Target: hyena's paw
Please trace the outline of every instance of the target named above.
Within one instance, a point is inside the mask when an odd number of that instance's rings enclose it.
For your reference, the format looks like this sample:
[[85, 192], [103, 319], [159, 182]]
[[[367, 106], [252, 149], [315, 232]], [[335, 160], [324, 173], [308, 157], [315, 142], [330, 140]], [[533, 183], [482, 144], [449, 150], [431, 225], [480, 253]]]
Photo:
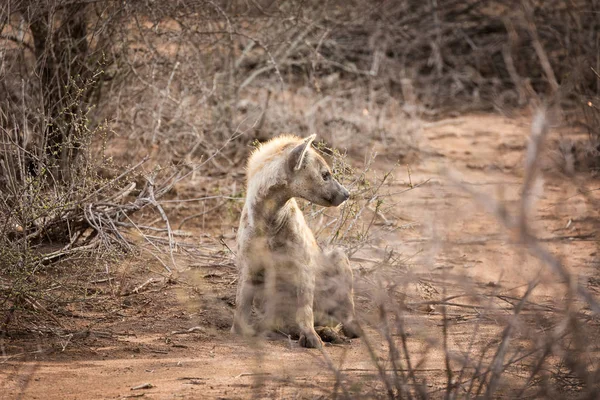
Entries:
[[235, 334], [247, 337], [253, 336], [257, 333], [255, 331], [250, 325], [242, 323], [238, 321], [234, 321], [234, 322], [230, 330], [232, 334]]
[[323, 342], [337, 344], [344, 344], [349, 342], [341, 333], [341, 326], [338, 330], [338, 327], [322, 326], [316, 326], [315, 330]]
[[299, 344], [301, 347], [310, 348], [317, 348], [319, 349], [323, 347], [323, 343], [318, 335], [314, 331], [307, 334], [303, 333], [300, 336], [299, 340]]
[[349, 321], [345, 323], [344, 323], [342, 327], [342, 331], [347, 338], [352, 339], [360, 337], [362, 332], [361, 328], [357, 322], [353, 321]]

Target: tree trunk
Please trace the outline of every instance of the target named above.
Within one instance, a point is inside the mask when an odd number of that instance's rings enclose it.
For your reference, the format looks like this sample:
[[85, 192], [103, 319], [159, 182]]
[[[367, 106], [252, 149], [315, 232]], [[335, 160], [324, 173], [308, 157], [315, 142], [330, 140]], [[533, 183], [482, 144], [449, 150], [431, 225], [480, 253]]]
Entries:
[[45, 166], [56, 172], [58, 178], [63, 181], [69, 181], [70, 171], [78, 149], [78, 133], [82, 128], [83, 120], [86, 110], [85, 100], [81, 90], [85, 84], [85, 78], [87, 74], [86, 59], [88, 48], [85, 4], [64, 5], [61, 9], [40, 10], [30, 22], [30, 28], [34, 43], [34, 49], [37, 63], [36, 68], [40, 81], [43, 100], [44, 113], [46, 120], [44, 132]]

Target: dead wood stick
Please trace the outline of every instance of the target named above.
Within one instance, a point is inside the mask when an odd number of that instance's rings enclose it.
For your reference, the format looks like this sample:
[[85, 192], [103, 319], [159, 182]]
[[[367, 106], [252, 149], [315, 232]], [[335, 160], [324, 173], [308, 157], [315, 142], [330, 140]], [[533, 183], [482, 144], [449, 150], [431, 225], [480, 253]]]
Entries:
[[28, 303], [35, 309], [42, 311], [45, 315], [52, 319], [57, 325], [64, 329], [64, 325], [50, 312], [44, 307], [36, 300], [27, 296], [23, 299]]
[[531, 5], [525, 2], [526, 25], [532, 39], [534, 49], [540, 61], [542, 68], [551, 87], [553, 93], [557, 91], [559, 87], [557, 80], [546, 52], [539, 38], [537, 28], [533, 20], [533, 11]]
[[242, 373], [238, 375], [235, 377], [236, 379], [241, 377], [254, 376], [269, 376], [272, 374], [270, 373], [264, 372], [260, 372], [258, 373]]
[[178, 335], [191, 333], [196, 332], [203, 332], [206, 330], [202, 327], [200, 326], [196, 326], [186, 330], [174, 331], [171, 332], [172, 335]]
[[107, 203], [114, 202], [118, 202], [129, 195], [136, 187], [136, 183], [135, 182], [131, 182], [128, 186], [124, 188], [121, 192], [117, 193], [110, 197], [104, 200], [103, 201]]
[[124, 293], [123, 296], [128, 296], [132, 294], [137, 294], [151, 284], [155, 282], [154, 278], [149, 278], [148, 280], [141, 284], [136, 287], [132, 290]]
[[113, 183], [117, 182], [124, 177], [129, 174], [140, 166], [148, 160], [149, 158], [150, 157], [146, 156], [139, 162], [125, 171], [115, 178], [105, 184], [89, 195], [80, 202], [80, 203], [84, 203]]
[[[148, 192], [148, 196], [147, 200], [158, 210], [161, 217], [165, 223], [169, 240], [169, 251], [172, 263], [176, 269], [177, 265], [174, 256], [174, 249], [176, 246], [174, 241], [173, 234], [169, 220], [163, 208], [157, 201], [155, 197], [154, 188], [154, 177], [147, 177], [148, 184], [147, 188]], [[169, 272], [172, 271], [168, 268]]]
[[131, 390], [149, 389], [156, 387], [150, 383], [145, 383], [140, 385], [132, 387]]

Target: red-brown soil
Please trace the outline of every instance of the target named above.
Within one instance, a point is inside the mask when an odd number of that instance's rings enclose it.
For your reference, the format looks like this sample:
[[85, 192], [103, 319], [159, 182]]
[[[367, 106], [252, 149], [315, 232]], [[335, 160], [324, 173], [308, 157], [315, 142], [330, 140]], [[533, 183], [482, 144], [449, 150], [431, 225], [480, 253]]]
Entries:
[[[162, 271], [159, 263], [149, 258], [128, 261], [138, 284], [153, 276], [159, 280], [143, 291], [107, 305], [108, 315], [76, 309], [82, 329], [90, 327], [89, 337], [53, 341], [52, 345], [26, 337], [5, 338], [0, 363], [0, 397], [4, 399], [108, 399], [141, 397], [150, 399], [265, 398], [327, 398], [335, 379], [318, 350], [303, 349], [285, 339], [250, 342], [229, 333], [235, 288], [235, 270], [229, 262], [219, 266], [187, 256], [178, 260], [178, 268], [171, 283], [147, 270]], [[445, 175], [450, 168], [458, 172], [465, 186], [503, 200], [509, 209], [516, 210], [520, 194], [529, 126], [529, 118], [509, 119], [493, 115], [471, 115], [425, 125], [419, 138], [419, 150], [411, 167], [411, 183], [430, 181], [419, 188], [385, 199], [395, 205], [386, 217], [403, 229], [375, 229], [374, 244], [353, 259], [354, 269], [368, 268], [367, 258], [380, 256], [387, 246], [406, 257], [408, 269], [420, 278], [405, 287], [408, 304], [441, 297], [445, 293], [464, 293], [467, 280], [473, 293], [502, 294], [515, 297], [524, 292], [526, 283], [537, 276], [543, 281], [533, 295], [538, 304], [555, 304], [563, 295], [561, 282], [548, 268], [511, 243], [511, 238], [496, 220]], [[550, 156], [545, 159], [543, 181], [539, 185], [532, 221], [536, 234], [592, 292], [598, 289], [597, 234], [598, 210], [589, 205], [589, 198], [598, 200], [600, 191], [581, 193], [580, 189], [595, 190], [598, 184], [588, 175], [566, 179], [558, 171], [560, 166]], [[444, 359], [439, 340], [441, 335], [439, 310], [414, 307], [406, 323], [411, 334], [409, 344], [415, 359], [426, 358], [420, 367], [432, 390], [445, 387]], [[376, 371], [360, 338], [347, 345], [325, 346], [324, 351], [353, 384], [377, 388]], [[221, 235], [231, 248], [234, 242], [233, 225], [203, 227], [199, 219], [183, 228], [193, 233], [196, 244]], [[453, 310], [456, 322], [450, 330], [449, 348], [463, 349], [467, 346], [474, 327], [469, 315]], [[481, 324], [475, 345], [476, 349], [500, 335], [503, 320]], [[409, 178], [404, 168], [398, 168], [390, 193], [406, 190]], [[375, 166], [382, 172], [393, 158], [380, 144], [382, 156]], [[356, 300], [363, 314], [370, 308], [359, 289]], [[384, 342], [374, 344], [377, 351], [386, 353]], [[501, 300], [491, 300], [502, 311]], [[147, 383], [152, 387], [132, 390]]]

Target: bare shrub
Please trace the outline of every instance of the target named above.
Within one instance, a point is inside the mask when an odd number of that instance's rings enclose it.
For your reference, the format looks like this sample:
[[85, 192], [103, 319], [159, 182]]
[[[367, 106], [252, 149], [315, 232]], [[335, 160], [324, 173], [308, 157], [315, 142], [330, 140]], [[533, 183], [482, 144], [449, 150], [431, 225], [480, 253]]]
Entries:
[[[56, 316], [57, 308], [75, 299], [88, 297], [86, 279], [106, 265], [95, 265], [101, 255], [106, 262], [133, 248], [119, 226], [132, 214], [149, 205], [160, 210], [157, 199], [168, 192], [179, 176], [177, 171], [157, 170], [141, 176], [140, 167], [146, 160], [121, 168], [112, 179], [100, 176], [102, 169], [116, 168], [96, 146], [102, 146], [108, 134], [108, 127], [92, 117], [95, 97], [99, 94], [105, 71], [115, 59], [107, 56], [113, 26], [118, 18], [118, 9], [108, 2], [91, 4], [56, 1], [47, 2], [10, 2], [0, 8], [2, 41], [13, 44], [3, 48], [1, 83], [6, 90], [2, 92], [0, 119], [0, 306], [3, 333], [12, 324], [18, 329], [50, 333], [53, 328], [66, 329]], [[80, 267], [88, 263], [93, 265], [90, 269]], [[143, 186], [135, 188], [140, 178]]]

